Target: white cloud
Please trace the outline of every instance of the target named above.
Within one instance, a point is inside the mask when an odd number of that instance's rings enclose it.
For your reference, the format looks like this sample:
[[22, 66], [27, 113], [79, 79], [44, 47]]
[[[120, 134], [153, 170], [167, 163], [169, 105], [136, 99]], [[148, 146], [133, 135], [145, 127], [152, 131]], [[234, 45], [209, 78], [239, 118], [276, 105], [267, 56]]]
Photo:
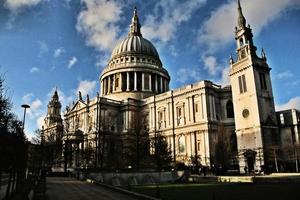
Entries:
[[[208, 51], [213, 52], [217, 50], [221, 47], [227, 45], [230, 41], [234, 39], [234, 28], [237, 24], [237, 5], [236, 1], [231, 0], [218, 8], [212, 12], [210, 17], [205, 21], [203, 26], [199, 29], [199, 42], [208, 46]], [[288, 8], [291, 8], [300, 6], [300, 0], [263, 0], [265, 1], [257, 0], [243, 0], [241, 2], [243, 10], [244, 15], [247, 19], [247, 23], [253, 24], [253, 30], [256, 35], [270, 22], [275, 19], [284, 11]]]
[[106, 66], [110, 57], [110, 54], [108, 53], [107, 53], [103, 54], [104, 55], [98, 57], [97, 60], [98, 60], [96, 64], [95, 63], [96, 67], [103, 68], [103, 70]]
[[48, 45], [47, 45], [45, 41], [38, 41], [39, 49], [38, 57], [42, 57], [43, 55], [48, 53], [49, 51]]
[[276, 105], [276, 109], [277, 111], [291, 109], [295, 109], [293, 108], [300, 110], [300, 96], [296, 96], [298, 97], [291, 98], [287, 103], [279, 105]]
[[208, 0], [188, 0], [184, 1], [176, 0], [159, 0], [155, 5], [153, 14], [146, 16], [146, 21], [142, 27], [142, 33], [146, 38], [151, 40], [155, 39], [163, 42], [167, 42], [174, 37], [174, 35], [178, 28], [178, 26], [190, 19], [194, 11], [195, 11], [204, 5]]
[[29, 103], [32, 99], [34, 96], [34, 94], [32, 93], [28, 93], [24, 95], [22, 99], [24, 103], [29, 104]]
[[37, 127], [38, 129], [42, 129], [42, 127], [44, 124], [44, 120], [45, 116], [42, 116], [38, 117], [36, 121]]
[[228, 63], [224, 61], [219, 62], [217, 58], [218, 57], [216, 57], [212, 55], [203, 55], [202, 58], [203, 64], [204, 62], [204, 66], [203, 68], [208, 71], [209, 75], [216, 77], [220, 77], [219, 79], [213, 80], [218, 84], [219, 84], [223, 86], [230, 85], [230, 79], [229, 75], [230, 67]]
[[54, 55], [52, 55], [56, 58], [60, 56], [61, 54], [65, 52], [64, 48], [63, 47], [59, 47], [61, 48], [57, 48], [54, 52]]
[[93, 93], [95, 89], [96, 85], [96, 81], [82, 80], [84, 81], [80, 81], [79, 84], [79, 85], [77, 89], [77, 92], [79, 92], [79, 90], [84, 97], [85, 95]]
[[35, 97], [33, 93], [27, 93], [29, 94], [25, 94], [22, 99], [24, 103], [29, 105], [30, 107], [27, 111], [28, 114], [31, 119], [33, 119], [40, 116], [42, 113], [42, 108], [43, 104], [41, 100], [38, 98], [33, 98]]
[[40, 99], [35, 99], [35, 100], [31, 102], [31, 107], [30, 107], [32, 111], [36, 111], [36, 110], [40, 109], [43, 104]]
[[67, 68], [70, 69], [77, 63], [78, 60], [74, 55], [68, 62]]
[[291, 81], [290, 83], [290, 81], [286, 83], [286, 85], [293, 86], [298, 86], [300, 84], [300, 80], [294, 80], [296, 81]]
[[177, 57], [178, 56], [178, 52], [174, 45], [169, 45], [169, 49], [172, 56]]
[[122, 6], [120, 2], [112, 0], [109, 1], [105, 0], [81, 0], [85, 5], [86, 9], [81, 11], [78, 16], [76, 28], [79, 32], [84, 34], [87, 38], [87, 44], [94, 47], [100, 51], [110, 51], [115, 45], [119, 38], [118, 34], [120, 30], [119, 25], [117, 25], [121, 18], [122, 10]]
[[215, 75], [221, 71], [222, 71], [222, 68], [217, 61], [217, 58], [213, 56], [207, 56], [202, 58], [204, 63], [204, 69], [206, 69], [208, 71], [210, 75]]
[[200, 71], [196, 68], [180, 68], [177, 72], [175, 82], [180, 82], [178, 83], [184, 84], [188, 82], [191, 83], [189, 82], [199, 81], [201, 75]]
[[286, 71], [281, 72], [275, 75], [274, 78], [277, 79], [284, 79], [293, 77], [293, 73], [289, 70], [286, 70]]
[[31, 73], [39, 72], [40, 70], [40, 69], [36, 67], [32, 67], [30, 70], [30, 74]]
[[4, 4], [8, 9], [12, 11], [16, 11], [24, 7], [28, 7], [35, 6], [44, 0], [4, 0]]
[[230, 78], [229, 76], [230, 68], [229, 66], [227, 67], [222, 70], [222, 75], [220, 83], [223, 87], [224, 86], [230, 85]]

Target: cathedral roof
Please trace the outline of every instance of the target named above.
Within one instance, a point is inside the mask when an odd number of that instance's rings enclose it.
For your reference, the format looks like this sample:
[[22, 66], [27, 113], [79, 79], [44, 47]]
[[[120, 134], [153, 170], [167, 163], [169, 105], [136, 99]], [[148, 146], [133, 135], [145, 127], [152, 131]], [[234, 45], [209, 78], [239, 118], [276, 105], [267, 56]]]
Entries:
[[139, 19], [137, 15], [137, 10], [135, 7], [130, 28], [130, 30], [127, 37], [116, 46], [112, 52], [111, 59], [121, 56], [125, 54], [138, 54], [150, 56], [155, 58], [159, 60], [159, 55], [156, 49], [152, 43], [146, 39], [142, 37], [141, 30], [140, 31], [141, 26], [139, 22]]
[[134, 35], [130, 35], [126, 38], [120, 43], [114, 49], [111, 56], [113, 58], [120, 56], [118, 55], [131, 54], [138, 54], [151, 56], [155, 58], [159, 59], [159, 57], [158, 53], [156, 49], [151, 42], [147, 40], [141, 36]]

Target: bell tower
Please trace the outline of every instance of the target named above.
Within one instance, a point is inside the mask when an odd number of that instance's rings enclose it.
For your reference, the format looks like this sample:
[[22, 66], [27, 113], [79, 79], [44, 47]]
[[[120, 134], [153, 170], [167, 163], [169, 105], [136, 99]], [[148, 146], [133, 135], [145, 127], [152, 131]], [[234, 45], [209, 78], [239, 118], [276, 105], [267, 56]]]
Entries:
[[235, 116], [235, 122], [239, 156], [240, 171], [243, 173], [246, 169], [250, 171], [260, 171], [262, 166], [267, 164], [268, 158], [267, 148], [273, 145], [276, 145], [278, 141], [278, 129], [276, 119], [274, 101], [270, 73], [271, 68], [267, 65], [267, 59], [264, 50], [262, 49], [261, 57], [257, 56], [256, 52], [257, 48], [254, 46], [252, 30], [250, 25], [246, 26], [246, 20], [243, 14], [240, 2], [240, 0], [238, 0], [238, 16], [237, 27], [235, 27], [235, 37], [237, 44], [237, 58], [236, 62], [231, 56], [230, 61], [230, 76]]
[[61, 103], [60, 103], [57, 90], [56, 89], [49, 103], [48, 104], [47, 111], [47, 115], [44, 120], [44, 126], [42, 127], [42, 131], [45, 142], [53, 142], [61, 139], [63, 131], [63, 125], [61, 115]]

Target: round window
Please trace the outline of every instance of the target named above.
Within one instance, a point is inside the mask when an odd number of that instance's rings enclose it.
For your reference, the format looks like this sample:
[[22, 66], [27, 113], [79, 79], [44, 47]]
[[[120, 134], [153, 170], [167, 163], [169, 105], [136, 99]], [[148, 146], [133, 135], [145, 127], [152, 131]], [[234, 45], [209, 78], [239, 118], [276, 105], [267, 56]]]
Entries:
[[242, 112], [243, 117], [246, 118], [249, 116], [249, 110], [248, 109], [244, 109]]

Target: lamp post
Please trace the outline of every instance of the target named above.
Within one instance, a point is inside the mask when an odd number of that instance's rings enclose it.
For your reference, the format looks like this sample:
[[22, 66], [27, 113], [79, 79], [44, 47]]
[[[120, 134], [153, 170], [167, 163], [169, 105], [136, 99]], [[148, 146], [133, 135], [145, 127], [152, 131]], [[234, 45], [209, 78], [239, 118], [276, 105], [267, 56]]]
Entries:
[[30, 108], [30, 106], [26, 104], [21, 105], [22, 108], [24, 108], [24, 112], [23, 123], [23, 134], [24, 134], [25, 120], [26, 113], [26, 109]]
[[27, 180], [27, 175], [28, 171], [26, 163], [27, 161], [27, 147], [25, 144], [25, 136], [24, 129], [25, 123], [26, 109], [30, 108], [30, 106], [26, 104], [24, 104], [20, 106], [23, 108], [24, 108], [23, 126], [22, 129], [22, 138], [24, 141], [23, 147], [21, 147], [22, 151], [22, 154], [20, 154], [21, 157], [19, 165], [19, 169], [17, 171], [17, 188], [22, 188], [22, 185], [25, 184], [26, 178]]

